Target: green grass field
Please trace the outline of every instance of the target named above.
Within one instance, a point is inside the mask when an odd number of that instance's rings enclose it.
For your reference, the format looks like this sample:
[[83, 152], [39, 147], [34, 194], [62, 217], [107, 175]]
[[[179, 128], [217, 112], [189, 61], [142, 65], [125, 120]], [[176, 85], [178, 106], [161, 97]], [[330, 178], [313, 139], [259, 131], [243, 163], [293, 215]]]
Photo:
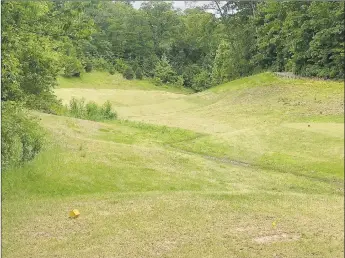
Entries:
[[159, 91], [173, 92], [180, 93], [191, 93], [194, 91], [181, 87], [174, 87], [166, 85], [156, 86], [147, 80], [124, 80], [122, 74], [118, 73], [112, 75], [108, 73], [96, 71], [91, 73], [83, 73], [81, 77], [66, 78], [62, 76], [58, 77], [58, 88], [68, 88], [99, 89], [127, 89], [131, 90], [136, 89], [150, 91], [150, 90]]
[[[87, 74], [81, 79], [59, 79], [60, 84], [55, 93], [66, 103], [74, 96], [102, 103], [109, 99], [121, 119], [103, 123], [37, 113], [48, 135], [47, 147], [31, 162], [20, 168], [2, 173], [2, 246], [3, 257], [276, 257], [344, 257], [344, 252], [344, 118], [344, 85], [340, 82], [282, 79], [268, 72], [234, 81], [197, 94], [176, 88], [152, 86], [148, 81], [127, 81], [118, 76], [99, 72]], [[70, 209], [78, 209], [82, 215], [77, 219], [68, 219]]]

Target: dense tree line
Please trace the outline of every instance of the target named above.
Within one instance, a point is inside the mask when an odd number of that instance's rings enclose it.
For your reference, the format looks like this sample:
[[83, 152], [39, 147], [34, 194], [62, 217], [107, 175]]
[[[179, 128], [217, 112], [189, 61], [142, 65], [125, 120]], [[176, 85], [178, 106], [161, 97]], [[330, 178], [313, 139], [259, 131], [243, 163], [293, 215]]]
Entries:
[[[298, 75], [334, 79], [342, 79], [344, 75], [344, 2], [298, 2], [294, 1], [274, 2], [253, 2], [229, 1], [221, 7], [219, 1], [213, 1], [212, 6], [175, 10], [170, 2], [146, 2], [137, 10], [127, 1], [118, 2], [89, 0], [80, 2], [69, 1], [2, 1], [2, 33], [1, 37], [2, 43], [2, 103], [3, 111], [18, 106], [50, 112], [59, 104], [52, 92], [59, 74], [66, 76], [81, 76], [85, 72], [96, 70], [103, 70], [111, 73], [120, 72], [128, 79], [150, 78], [156, 85], [169, 84], [192, 88], [197, 92], [224, 82], [265, 70], [293, 72]], [[206, 8], [215, 8], [218, 15], [207, 13]]]
[[201, 8], [193, 8], [182, 11], [173, 9], [172, 3], [158, 2], [145, 2], [137, 11], [129, 2], [93, 1], [74, 2], [58, 1], [42, 1], [36, 2], [2, 1], [2, 98], [8, 100], [19, 100], [41, 97], [46, 98], [56, 81], [56, 77], [60, 72], [67, 76], [78, 76], [93, 69], [124, 72], [130, 68], [129, 74], [155, 78], [163, 83], [179, 84], [199, 90], [262, 70], [289, 71], [300, 75], [343, 79], [344, 55], [344, 2], [253, 2], [229, 1], [222, 7], [216, 8], [220, 16], [219, 18]]

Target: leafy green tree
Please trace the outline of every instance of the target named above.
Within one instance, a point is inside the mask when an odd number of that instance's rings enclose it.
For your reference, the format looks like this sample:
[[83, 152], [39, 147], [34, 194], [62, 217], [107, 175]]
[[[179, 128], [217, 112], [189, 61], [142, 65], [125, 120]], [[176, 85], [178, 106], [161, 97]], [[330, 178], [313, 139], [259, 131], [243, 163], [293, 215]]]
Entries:
[[18, 166], [29, 160], [33, 159], [43, 146], [44, 142], [44, 134], [41, 127], [39, 126], [36, 118], [28, 114], [27, 110], [25, 110], [23, 106], [11, 101], [1, 101], [1, 108], [2, 119], [1, 132], [1, 163], [2, 169], [7, 169], [10, 167]]
[[184, 70], [182, 74], [184, 80], [184, 84], [186, 88], [187, 87], [191, 88], [193, 84], [194, 77], [203, 70], [196, 64], [191, 64], [193, 65], [186, 66], [185, 65]]
[[135, 72], [135, 75], [136, 79], [142, 80], [143, 78], [143, 73], [141, 68], [139, 67], [138, 67]]
[[206, 71], [202, 71], [193, 78], [192, 86], [191, 88], [198, 92], [209, 88], [212, 86], [211, 81], [210, 74]]
[[343, 19], [344, 15], [344, 2], [322, 2], [265, 2], [259, 3], [254, 21], [257, 28], [257, 53], [254, 58], [256, 64], [265, 69], [270, 69], [276, 71], [290, 71], [296, 74], [306, 76], [315, 76], [323, 78], [342, 78], [344, 74], [342, 67], [344, 67], [344, 43], [342, 37], [344, 33]]
[[156, 66], [155, 69], [154, 77], [159, 79], [162, 83], [167, 84], [175, 84], [180, 80], [178, 77], [177, 73], [174, 71], [167, 58], [164, 54], [163, 56]]
[[80, 75], [83, 71], [84, 69], [80, 61], [77, 57], [73, 56], [66, 56], [64, 59], [64, 64], [65, 62], [64, 69], [64, 75], [67, 77], [80, 77]]
[[224, 41], [219, 45], [214, 62], [214, 65], [212, 71], [212, 83], [213, 85], [217, 85], [225, 82], [229, 80], [232, 73], [233, 68], [233, 64], [231, 58], [231, 52], [229, 43], [225, 41]]
[[148, 23], [148, 27], [151, 33], [150, 32], [151, 41], [153, 44], [154, 53], [158, 56], [162, 56], [163, 54], [167, 54], [172, 47], [175, 38], [180, 32], [181, 21], [177, 11], [173, 9], [172, 3], [151, 1], [149, 2], [144, 2], [139, 10], [142, 10], [147, 18]]
[[133, 67], [128, 66], [125, 70], [123, 74], [123, 77], [127, 79], [128, 80], [130, 80], [134, 78], [134, 72], [132, 68]]
[[312, 2], [308, 8], [308, 12], [310, 19], [309, 21], [305, 23], [305, 26], [311, 30], [313, 35], [309, 43], [309, 46], [307, 52], [307, 63], [305, 66], [305, 70], [301, 72], [308, 76], [315, 76], [323, 78], [332, 78], [344, 79], [344, 36], [345, 32], [344, 25], [344, 2]]

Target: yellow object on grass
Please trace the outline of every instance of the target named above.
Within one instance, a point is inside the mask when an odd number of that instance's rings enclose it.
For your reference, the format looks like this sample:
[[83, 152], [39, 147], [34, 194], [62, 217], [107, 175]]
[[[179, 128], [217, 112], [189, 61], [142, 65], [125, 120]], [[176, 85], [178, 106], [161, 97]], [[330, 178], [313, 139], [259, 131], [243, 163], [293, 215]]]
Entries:
[[69, 212], [69, 217], [71, 218], [75, 218], [79, 217], [80, 213], [77, 209], [75, 209]]

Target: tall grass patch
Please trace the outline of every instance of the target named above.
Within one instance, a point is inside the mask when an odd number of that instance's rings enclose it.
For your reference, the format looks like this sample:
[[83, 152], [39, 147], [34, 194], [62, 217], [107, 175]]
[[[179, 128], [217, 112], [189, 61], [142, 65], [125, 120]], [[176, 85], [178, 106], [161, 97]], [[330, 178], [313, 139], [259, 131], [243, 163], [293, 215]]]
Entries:
[[92, 101], [86, 102], [84, 98], [80, 99], [72, 98], [69, 104], [68, 109], [68, 115], [77, 118], [95, 121], [113, 120], [117, 119], [117, 114], [116, 112], [112, 110], [112, 106], [110, 102], [106, 101], [103, 105], [99, 106], [99, 105]]

